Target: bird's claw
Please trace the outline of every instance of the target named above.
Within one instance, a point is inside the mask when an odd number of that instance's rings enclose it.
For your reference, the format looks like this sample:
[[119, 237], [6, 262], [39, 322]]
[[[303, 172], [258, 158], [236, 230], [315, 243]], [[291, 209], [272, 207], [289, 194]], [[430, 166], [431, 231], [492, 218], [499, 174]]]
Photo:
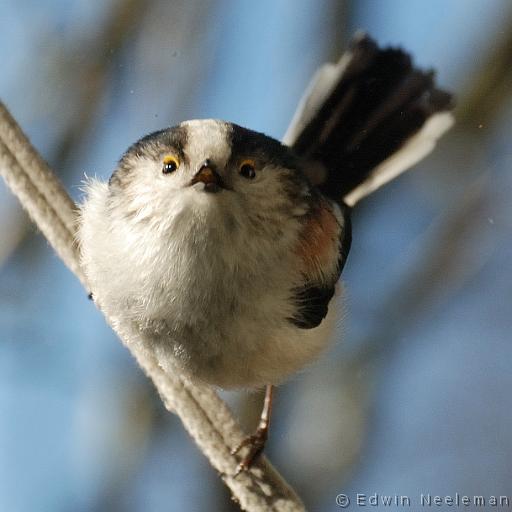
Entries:
[[244, 440], [231, 451], [231, 455], [236, 455], [243, 448], [247, 446], [251, 446], [247, 454], [238, 465], [236, 472], [234, 476], [237, 477], [241, 473], [250, 469], [253, 464], [263, 451], [266, 443], [268, 432], [268, 428], [258, 428], [254, 434], [245, 438]]

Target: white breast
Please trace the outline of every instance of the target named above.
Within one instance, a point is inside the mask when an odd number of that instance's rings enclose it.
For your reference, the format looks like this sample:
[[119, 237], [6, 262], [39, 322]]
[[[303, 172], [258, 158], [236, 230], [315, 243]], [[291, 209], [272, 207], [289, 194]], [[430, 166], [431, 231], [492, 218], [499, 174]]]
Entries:
[[163, 368], [173, 372], [176, 365], [192, 377], [223, 388], [260, 386], [279, 382], [314, 359], [329, 341], [335, 317], [335, 305], [331, 303], [329, 315], [318, 328], [306, 330], [299, 329], [288, 321], [295, 311], [289, 293], [300, 281], [296, 256], [288, 244], [254, 237], [250, 232], [235, 229], [237, 219], [228, 219], [219, 212], [203, 207], [196, 199], [177, 202], [169, 216], [173, 220], [166, 228], [151, 229], [146, 226], [129, 225], [106, 208], [108, 185], [94, 181], [89, 184], [89, 198], [83, 206], [79, 234], [83, 265], [90, 281], [95, 299], [108, 314], [141, 333], [147, 349], [154, 350]]

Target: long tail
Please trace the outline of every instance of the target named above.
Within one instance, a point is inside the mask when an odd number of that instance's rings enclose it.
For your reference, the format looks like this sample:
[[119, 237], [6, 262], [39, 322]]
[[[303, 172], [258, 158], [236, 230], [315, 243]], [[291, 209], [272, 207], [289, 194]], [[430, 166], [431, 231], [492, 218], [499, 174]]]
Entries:
[[350, 206], [408, 169], [428, 154], [434, 147], [437, 140], [453, 124], [451, 95], [435, 87], [433, 71], [424, 72], [413, 67], [410, 56], [401, 49], [391, 48], [380, 49], [370, 37], [361, 33], [353, 39], [350, 48], [336, 64], [327, 64], [319, 69], [301, 102], [284, 139], [284, 143], [293, 147], [296, 152], [312, 162], [307, 171], [310, 178], [326, 196], [338, 200], [342, 199]]

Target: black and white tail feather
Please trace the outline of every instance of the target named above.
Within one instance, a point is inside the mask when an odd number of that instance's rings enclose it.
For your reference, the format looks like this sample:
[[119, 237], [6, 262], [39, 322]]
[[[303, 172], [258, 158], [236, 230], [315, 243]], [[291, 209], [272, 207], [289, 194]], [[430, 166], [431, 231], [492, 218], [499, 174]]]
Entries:
[[437, 141], [453, 124], [452, 108], [453, 102], [450, 94], [435, 87], [433, 71], [426, 72], [414, 68], [410, 56], [399, 48], [379, 48], [371, 38], [361, 33], [354, 38], [349, 49], [337, 63], [325, 65], [318, 70], [301, 102], [284, 138], [284, 143], [290, 146], [310, 163], [305, 172], [324, 195], [352, 207], [363, 198], [411, 167], [431, 152]]

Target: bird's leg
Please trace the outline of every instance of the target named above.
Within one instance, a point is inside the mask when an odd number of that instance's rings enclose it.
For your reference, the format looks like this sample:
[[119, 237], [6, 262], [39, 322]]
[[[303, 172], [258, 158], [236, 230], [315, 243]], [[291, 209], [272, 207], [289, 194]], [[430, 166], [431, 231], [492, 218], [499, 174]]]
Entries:
[[247, 454], [242, 460], [238, 466], [235, 477], [243, 471], [247, 471], [263, 451], [268, 435], [270, 419], [272, 407], [273, 391], [274, 387], [271, 385], [266, 385], [264, 403], [258, 426], [254, 434], [246, 438], [236, 447], [231, 451], [232, 455], [237, 454], [243, 447], [250, 446], [249, 452]]

